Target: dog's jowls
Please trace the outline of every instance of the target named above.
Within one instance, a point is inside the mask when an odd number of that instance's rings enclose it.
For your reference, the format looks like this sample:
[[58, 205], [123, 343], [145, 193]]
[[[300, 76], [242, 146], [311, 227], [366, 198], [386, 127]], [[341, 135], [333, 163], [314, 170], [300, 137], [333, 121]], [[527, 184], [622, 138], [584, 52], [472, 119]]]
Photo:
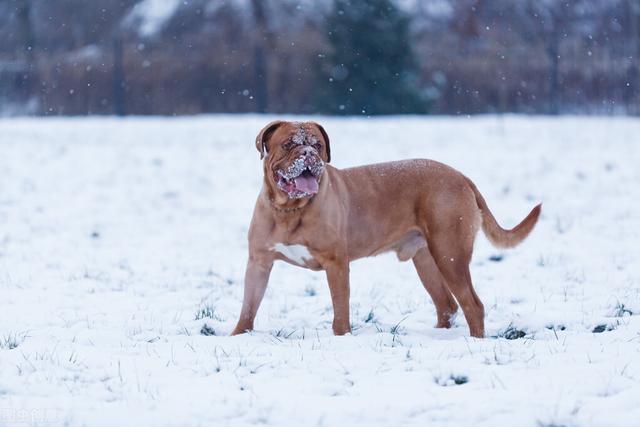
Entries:
[[531, 232], [539, 217], [541, 206], [536, 206], [522, 222], [510, 231], [499, 226], [474, 183], [454, 169], [432, 160], [410, 160], [370, 165], [340, 170], [329, 165], [331, 158], [329, 137], [321, 125], [313, 122], [299, 123], [276, 121], [267, 125], [256, 138], [256, 147], [263, 159], [264, 184], [256, 202], [249, 232], [249, 255], [245, 278], [244, 299], [239, 320], [232, 334], [240, 333], [253, 329], [255, 316], [265, 292], [273, 262], [279, 260], [310, 269], [326, 271], [334, 311], [333, 330], [337, 336], [349, 332], [349, 263], [356, 259], [394, 250], [402, 262], [411, 259], [426, 290], [432, 298], [437, 311], [437, 327], [451, 327], [451, 319], [460, 304], [473, 337], [484, 336], [484, 308], [472, 285], [469, 268], [475, 237], [480, 226], [494, 246], [512, 247], [518, 244]]

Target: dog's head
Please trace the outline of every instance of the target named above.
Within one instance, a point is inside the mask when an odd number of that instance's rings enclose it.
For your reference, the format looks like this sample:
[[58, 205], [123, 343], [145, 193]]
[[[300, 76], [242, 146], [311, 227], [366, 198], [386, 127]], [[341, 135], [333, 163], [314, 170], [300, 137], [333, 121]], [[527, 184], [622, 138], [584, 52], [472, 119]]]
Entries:
[[325, 163], [330, 162], [330, 144], [328, 136], [323, 127], [314, 122], [297, 122], [275, 121], [262, 128], [256, 139], [256, 147], [264, 161], [264, 168], [265, 178], [270, 185], [284, 193], [290, 199], [299, 199], [315, 195], [319, 189], [319, 184], [325, 169]]

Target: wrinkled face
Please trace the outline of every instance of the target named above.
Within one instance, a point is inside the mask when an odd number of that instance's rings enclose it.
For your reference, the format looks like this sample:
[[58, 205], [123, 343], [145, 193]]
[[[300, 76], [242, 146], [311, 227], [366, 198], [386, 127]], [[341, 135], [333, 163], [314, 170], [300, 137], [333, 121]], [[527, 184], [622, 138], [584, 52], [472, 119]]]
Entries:
[[284, 123], [276, 128], [266, 142], [268, 152], [265, 161], [265, 173], [270, 174], [270, 178], [277, 188], [284, 193], [291, 199], [299, 199], [313, 196], [318, 192], [320, 180], [325, 169], [325, 159], [328, 160], [328, 150], [324, 136], [318, 125], [311, 123]]

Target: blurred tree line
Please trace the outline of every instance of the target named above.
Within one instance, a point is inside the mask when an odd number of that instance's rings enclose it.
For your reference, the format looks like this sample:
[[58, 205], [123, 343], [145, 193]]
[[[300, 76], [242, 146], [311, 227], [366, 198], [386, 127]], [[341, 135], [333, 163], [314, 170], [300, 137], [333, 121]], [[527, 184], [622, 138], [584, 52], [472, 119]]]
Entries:
[[278, 113], [377, 114], [414, 113], [460, 114], [503, 112], [546, 113], [640, 113], [640, 0], [372, 0], [368, 1], [332, 0], [0, 0], [0, 114], [189, 114], [209, 112], [265, 112]]

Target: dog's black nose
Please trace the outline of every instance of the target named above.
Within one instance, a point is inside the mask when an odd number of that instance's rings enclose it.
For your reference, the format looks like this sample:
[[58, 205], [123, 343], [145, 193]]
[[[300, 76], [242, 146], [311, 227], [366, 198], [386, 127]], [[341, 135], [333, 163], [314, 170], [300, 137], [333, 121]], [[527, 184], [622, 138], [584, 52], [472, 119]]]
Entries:
[[307, 146], [305, 146], [302, 151], [302, 154], [305, 156], [309, 156], [315, 154], [315, 149], [311, 147]]

